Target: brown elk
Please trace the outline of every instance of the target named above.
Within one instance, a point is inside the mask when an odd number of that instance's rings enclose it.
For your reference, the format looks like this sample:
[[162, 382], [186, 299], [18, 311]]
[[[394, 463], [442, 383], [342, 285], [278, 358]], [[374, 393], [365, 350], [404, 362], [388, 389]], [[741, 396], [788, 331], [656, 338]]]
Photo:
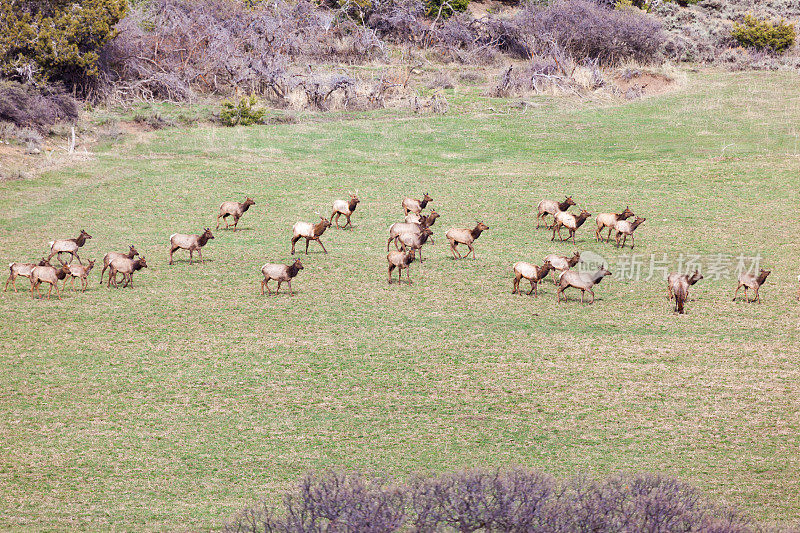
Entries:
[[221, 204], [218, 215], [216, 229], [219, 229], [220, 223], [220, 217], [225, 222], [227, 230], [229, 227], [227, 217], [232, 215], [234, 222], [233, 227], [236, 232], [239, 219], [255, 202], [251, 198], [247, 197], [245, 202], [241, 203], [234, 201], [226, 201]]
[[480, 236], [482, 232], [490, 228], [482, 222], [478, 222], [474, 229], [460, 228], [450, 228], [445, 235], [450, 244], [451, 250], [455, 259], [463, 258], [457, 249], [457, 244], [465, 244], [469, 249], [464, 258], [468, 257], [471, 252], [476, 260], [475, 251], [473, 245], [474, 241]]
[[437, 218], [441, 217], [434, 209], [427, 215], [423, 215], [415, 213], [410, 213], [406, 215], [405, 220], [406, 223], [411, 223], [429, 227], [433, 226]]
[[544, 279], [553, 266], [546, 260], [541, 267], [527, 262], [518, 262], [514, 264], [513, 269], [515, 276], [513, 284], [512, 294], [520, 294], [519, 285], [522, 278], [528, 279], [531, 285], [531, 289], [527, 294], [535, 293], [538, 297], [538, 283]]
[[80, 258], [77, 253], [78, 249], [82, 247], [88, 239], [93, 237], [82, 229], [78, 237], [74, 239], [61, 239], [50, 242], [51, 252], [47, 259], [50, 260], [55, 255], [57, 255], [57, 259], [63, 264], [65, 263], [61, 259], [61, 253], [68, 253], [72, 255], [70, 262], [77, 258], [80, 264], [81, 262]]
[[103, 259], [103, 268], [101, 272], [100, 283], [101, 285], [104, 274], [110, 263], [113, 259], [120, 258], [134, 259], [139, 254], [133, 245], [130, 245], [128, 253], [110, 252], [105, 255]]
[[27, 278], [30, 278], [33, 269], [37, 266], [46, 266], [50, 264], [47, 259], [43, 257], [38, 264], [32, 263], [21, 263], [15, 262], [9, 263], [9, 268], [10, 274], [5, 285], [4, 292], [7, 291], [8, 284], [11, 283], [15, 293], [17, 292], [16, 283], [16, 278], [19, 276]]
[[294, 255], [296, 242], [301, 238], [306, 238], [305, 254], [308, 254], [309, 242], [313, 240], [319, 243], [322, 248], [324, 253], [328, 254], [320, 238], [331, 224], [330, 221], [320, 215], [320, 222], [314, 224], [306, 222], [297, 222], [293, 227], [293, 236], [291, 240], [291, 254]]
[[544, 222], [546, 228], [552, 227], [547, 225], [545, 218], [548, 214], [555, 216], [556, 212], [565, 211], [571, 206], [575, 206], [576, 204], [570, 195], [562, 202], [557, 202], [553, 200], [544, 199], [538, 204], [537, 225], [537, 230], [540, 226], [540, 222]]
[[669, 301], [675, 298], [676, 302], [674, 310], [680, 314], [684, 314], [684, 305], [688, 298], [689, 287], [693, 285], [704, 278], [696, 269], [693, 275], [673, 273], [669, 274], [667, 281], [667, 297]]
[[561, 256], [555, 254], [551, 254], [545, 257], [543, 261], [551, 263], [552, 275], [554, 284], [557, 284], [556, 271], [563, 272], [575, 266], [580, 260], [581, 254], [577, 250], [572, 257]]
[[50, 299], [51, 292], [55, 287], [58, 298], [61, 299], [60, 293], [58, 285], [58, 281], [63, 280], [69, 272], [69, 267], [63, 264], [57, 269], [49, 264], [41, 266], [35, 266], [30, 275], [31, 289], [32, 298], [35, 289], [37, 295], [41, 296], [39, 292], [39, 285], [42, 283], [48, 283], [50, 287], [47, 294], [47, 298]]
[[605, 242], [609, 241], [613, 229], [616, 222], [622, 220], [626, 220], [636, 214], [627, 206], [621, 213], [602, 213], [596, 216], [596, 231], [595, 233], [596, 241], [602, 241], [604, 240], [601, 234], [606, 227], [608, 228], [608, 234]]
[[408, 247], [419, 252], [419, 258], [421, 264], [423, 262], [422, 247], [429, 239], [433, 245], [432, 230], [428, 227], [423, 227], [421, 233], [404, 233], [395, 237], [395, 245], [401, 251], [405, 252]]
[[264, 277], [261, 283], [261, 294], [264, 295], [264, 288], [266, 287], [268, 294], [272, 294], [268, 284], [269, 280], [277, 280], [277, 286], [275, 294], [278, 295], [281, 283], [285, 281], [288, 285], [291, 297], [293, 294], [291, 284], [291, 280], [304, 268], [300, 260], [296, 259], [293, 264], [288, 265], [268, 263], [262, 266], [261, 271]]
[[402, 270], [406, 268], [408, 283], [412, 283], [410, 276], [410, 266], [415, 258], [415, 250], [411, 248], [408, 252], [396, 251], [392, 251], [387, 255], [388, 267], [389, 283], [392, 284], [392, 272], [396, 267], [398, 270], [398, 283], [401, 282]]
[[406, 215], [410, 212], [413, 212], [419, 214], [427, 205], [427, 204], [433, 200], [426, 191], [424, 195], [422, 200], [418, 200], [410, 198], [405, 198], [402, 202], [402, 206]]
[[203, 262], [201, 249], [210, 240], [215, 238], [209, 228], [204, 228], [204, 233], [199, 235], [193, 234], [172, 234], [170, 237], [171, 248], [169, 253], [170, 257], [169, 264], [173, 265], [173, 253], [180, 249], [184, 249], [188, 250], [190, 255], [189, 264], [192, 264], [193, 258], [193, 252], [197, 250], [201, 264], [205, 263]]
[[[557, 301], [560, 303], [562, 295], [567, 288], [572, 287], [581, 290], [581, 303], [584, 303], [584, 295], [587, 290], [591, 294], [592, 300], [588, 303], [592, 304], [596, 298], [592, 287], [601, 282], [604, 277], [612, 274], [605, 267], [601, 267], [598, 271], [592, 274], [583, 274], [573, 270], [566, 271], [561, 274], [557, 291]], [[564, 301], [568, 301], [566, 295], [564, 295]]]
[[[89, 260], [87, 265], [75, 265], [71, 264], [67, 265], [68, 270], [68, 274], [70, 277], [70, 284], [73, 291], [74, 291], [74, 279], [77, 278], [81, 281], [83, 293], [85, 292], [88, 285], [88, 275], [95, 263], [95, 260]], [[67, 280], [65, 277], [64, 282], [64, 291], [66, 287]]]
[[355, 210], [360, 201], [357, 194], [349, 193], [350, 197], [349, 201], [341, 200], [336, 200], [333, 204], [333, 211], [330, 219], [331, 223], [335, 223], [336, 229], [340, 228], [338, 221], [341, 215], [346, 215], [346, 222], [342, 229], [346, 229], [348, 225], [352, 227], [351, 216]]
[[[744, 293], [746, 301], [753, 302], [760, 301], [759, 290], [765, 281], [767, 277], [771, 272], [762, 268], [759, 271], [758, 277], [751, 274], [743, 273], [739, 274], [738, 279], [738, 285], [735, 291], [733, 298], [734, 302], [739, 289], [744, 287]], [[749, 288], [755, 291], [755, 296], [753, 300], [749, 300], [747, 294], [747, 289]]]
[[646, 218], [640, 217], [637, 216], [632, 224], [626, 220], [620, 220], [615, 223], [614, 227], [616, 231], [615, 238], [617, 247], [620, 247], [620, 239], [621, 235], [623, 238], [621, 246], [624, 248], [627, 237], [630, 236], [632, 241], [631, 248], [632, 250], [635, 244], [633, 233], [640, 225], [646, 221]]
[[591, 215], [588, 211], [582, 208], [580, 214], [576, 216], [564, 211], [560, 211], [555, 214], [555, 219], [552, 226], [553, 234], [551, 242], [555, 237], [557, 231], [562, 242], [564, 240], [561, 234], [561, 228], [564, 227], [569, 231], [569, 235], [567, 239], [572, 238], [573, 244], [575, 244], [575, 233]]
[[117, 286], [116, 274], [118, 273], [122, 274], [124, 283], [123, 288], [130, 286], [133, 287], [132, 274], [137, 271], [145, 268], [148, 266], [144, 256], [142, 256], [137, 259], [117, 258], [110, 263], [109, 285]]
[[405, 233], [422, 234], [423, 228], [432, 226], [439, 214], [433, 211], [429, 215], [420, 217], [420, 222], [416, 223], [406, 222], [400, 222], [392, 224], [389, 228], [389, 237], [387, 241], [387, 253], [389, 250], [389, 245], [400, 235]]

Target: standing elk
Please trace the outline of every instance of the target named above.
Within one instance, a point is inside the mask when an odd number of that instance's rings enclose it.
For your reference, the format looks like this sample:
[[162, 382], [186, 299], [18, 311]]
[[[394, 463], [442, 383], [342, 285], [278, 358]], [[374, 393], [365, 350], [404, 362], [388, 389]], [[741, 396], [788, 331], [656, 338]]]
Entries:
[[233, 216], [234, 223], [233, 225], [234, 231], [237, 231], [238, 222], [242, 215], [248, 210], [250, 206], [255, 205], [255, 201], [248, 197], [247, 196], [245, 202], [241, 203], [234, 201], [229, 201], [223, 202], [220, 206], [219, 213], [217, 217], [217, 222], [216, 229], [219, 229], [220, 223], [220, 217], [226, 224], [225, 228], [228, 229], [229, 225], [227, 218], [229, 216]]
[[291, 284], [291, 280], [304, 268], [299, 258], [290, 265], [267, 263], [262, 266], [261, 271], [264, 277], [261, 283], [261, 294], [264, 295], [264, 288], [266, 287], [268, 294], [272, 294], [268, 284], [270, 280], [277, 280], [276, 296], [277, 296], [282, 282], [287, 282], [291, 297], [293, 294]]
[[555, 213], [565, 211], [566, 212], [569, 207], [576, 205], [571, 196], [567, 196], [563, 202], [557, 202], [553, 200], [544, 199], [538, 204], [537, 225], [537, 230], [540, 226], [540, 222], [544, 222], [546, 228], [551, 228], [547, 224], [545, 217], [549, 214], [555, 217]]
[[569, 231], [569, 235], [567, 239], [572, 238], [573, 244], [575, 244], [575, 233], [591, 215], [588, 211], [582, 208], [579, 215], [575, 216], [565, 211], [560, 211], [555, 214], [554, 222], [552, 226], [553, 234], [551, 241], [553, 241], [557, 230], [560, 240], [564, 240], [561, 234], [561, 228], [564, 227]]
[[563, 272], [575, 266], [580, 260], [581, 254], [577, 250], [572, 257], [561, 256], [554, 254], [547, 255], [544, 259], [545, 262], [549, 262], [551, 264], [552, 274], [554, 284], [557, 284], [556, 271]]
[[419, 258], [421, 264], [423, 262], [422, 247], [430, 238], [431, 244], [433, 244], [432, 231], [429, 227], [423, 227], [421, 233], [403, 233], [395, 237], [395, 245], [401, 251], [405, 252], [407, 248], [419, 251]]
[[621, 220], [626, 220], [636, 214], [627, 206], [621, 213], [602, 213], [596, 216], [596, 231], [595, 233], [596, 241], [602, 241], [604, 240], [601, 234], [604, 229], [608, 227], [608, 235], [604, 242], [609, 242], [612, 231], [614, 228], [615, 223]]
[[680, 314], [684, 314], [684, 304], [688, 299], [688, 295], [689, 287], [693, 285], [704, 278], [696, 269], [691, 276], [687, 274], [671, 273], [667, 279], [667, 297], [669, 301], [675, 298], [676, 302], [674, 311]]
[[133, 245], [130, 245], [128, 253], [110, 252], [105, 255], [103, 259], [103, 268], [101, 272], [100, 281], [99, 283], [102, 284], [102, 280], [105, 272], [109, 265], [111, 261], [117, 258], [122, 258], [133, 259], [140, 254]]
[[30, 278], [33, 269], [37, 266], [46, 266], [50, 264], [46, 258], [42, 258], [38, 264], [30, 263], [23, 263], [13, 262], [8, 264], [10, 273], [5, 285], [4, 292], [7, 291], [8, 284], [11, 283], [15, 293], [17, 292], [16, 283], [16, 278], [19, 276], [27, 278]]
[[[589, 303], [594, 303], [595, 295], [592, 287], [600, 283], [605, 276], [612, 275], [605, 267], [601, 267], [598, 271], [592, 274], [583, 274], [573, 270], [566, 271], [561, 274], [559, 284], [557, 291], [557, 301], [561, 303], [561, 296], [567, 288], [572, 287], [581, 290], [581, 303], [584, 303], [584, 295], [586, 291], [590, 292], [592, 299]], [[564, 293], [564, 301], [568, 300]]]
[[338, 221], [341, 215], [346, 215], [346, 224], [340, 229], [345, 229], [350, 225], [352, 229], [351, 217], [360, 201], [357, 195], [350, 192], [350, 198], [348, 201], [342, 200], [336, 200], [333, 204], [333, 211], [330, 219], [331, 223], [335, 223], [336, 229], [340, 228]]
[[439, 216], [434, 210], [430, 215], [421, 217], [420, 222], [418, 223], [404, 222], [393, 223], [389, 228], [389, 237], [387, 241], [387, 246], [386, 251], [389, 252], [389, 245], [400, 235], [406, 233], [421, 234], [424, 228], [428, 227], [433, 224]]
[[535, 292], [535, 296], [538, 296], [538, 283], [544, 279], [552, 267], [549, 261], [545, 261], [541, 267], [527, 262], [518, 262], [513, 265], [513, 270], [515, 274], [515, 278], [513, 284], [512, 294], [520, 294], [519, 285], [522, 278], [529, 280], [531, 285], [531, 289], [527, 294], [529, 295]]
[[[739, 274], [738, 279], [738, 285], [735, 291], [733, 299], [735, 301], [738, 290], [742, 287], [744, 287], [744, 293], [746, 301], [751, 302], [760, 302], [759, 289], [764, 283], [767, 277], [772, 272], [761, 268], [757, 277], [751, 274], [743, 273]], [[747, 289], [749, 288], [755, 291], [755, 297], [753, 300], [749, 300], [747, 294]]]
[[627, 237], [630, 236], [632, 241], [631, 249], [633, 249], [635, 242], [633, 234], [637, 227], [646, 221], [646, 218], [639, 217], [637, 216], [632, 224], [626, 220], [620, 220], [615, 223], [614, 227], [616, 231], [615, 238], [616, 242], [616, 246], [620, 247], [620, 237], [623, 236], [621, 247], [624, 247]]
[[427, 206], [427, 204], [433, 200], [426, 191], [424, 195], [422, 200], [418, 200], [410, 198], [405, 198], [402, 202], [402, 206], [406, 215], [410, 212], [420, 214], [423, 209]]
[[293, 227], [293, 236], [291, 240], [291, 254], [294, 255], [296, 242], [301, 238], [306, 238], [305, 254], [308, 254], [309, 242], [313, 240], [319, 243], [322, 248], [324, 253], [328, 254], [320, 238], [331, 224], [330, 221], [320, 215], [320, 222], [314, 224], [306, 222], [297, 222]]
[[490, 228], [482, 222], [478, 222], [474, 229], [460, 228], [450, 228], [445, 235], [450, 244], [451, 250], [455, 259], [463, 258], [457, 250], [457, 244], [463, 244], [467, 246], [469, 250], [464, 258], [468, 257], [471, 252], [476, 260], [475, 251], [473, 245], [474, 241], [480, 236], [482, 232]]
[[[74, 291], [74, 279], [79, 278], [81, 282], [83, 292], [85, 292], [88, 285], [88, 275], [95, 263], [95, 260], [89, 260], [86, 266], [80, 264], [78, 265], [71, 264], [67, 265], [68, 270], [68, 274], [70, 277], [70, 284], [73, 291]], [[66, 287], [67, 280], [65, 277], [62, 292]]]
[[69, 272], [69, 267], [63, 264], [57, 269], [49, 264], [41, 266], [37, 265], [32, 271], [30, 276], [31, 288], [31, 294], [33, 298], [34, 289], [37, 295], [41, 296], [39, 292], [39, 285], [42, 283], [48, 283], [50, 287], [47, 294], [48, 301], [54, 287], [58, 298], [61, 299], [60, 293], [58, 285], [58, 281], [63, 280]]
[[173, 265], [173, 253], [180, 249], [184, 249], [188, 250], [190, 255], [189, 264], [192, 264], [193, 258], [193, 252], [197, 250], [201, 264], [205, 263], [203, 262], [201, 249], [210, 240], [215, 238], [209, 228], [204, 228], [204, 233], [200, 235], [192, 234], [171, 234], [170, 239], [171, 247], [169, 255], [170, 257], [169, 264]]
[[116, 274], [118, 273], [122, 274], [124, 283], [123, 288], [130, 286], [133, 288], [132, 274], [137, 271], [145, 268], [148, 266], [144, 256], [142, 256], [137, 259], [117, 258], [110, 263], [109, 285], [117, 286]]
[[398, 270], [398, 283], [401, 283], [402, 270], [406, 268], [408, 283], [412, 283], [410, 276], [410, 266], [415, 258], [415, 250], [411, 248], [408, 252], [396, 251], [392, 251], [387, 255], [388, 267], [389, 283], [392, 284], [392, 272], [396, 267]]
[[61, 239], [49, 242], [50, 246], [51, 252], [47, 259], [49, 261], [55, 255], [57, 255], [57, 259], [63, 264], [65, 263], [61, 260], [61, 253], [68, 253], [72, 256], [71, 261], [77, 258], [80, 264], [81, 260], [77, 253], [78, 249], [84, 245], [87, 240], [93, 237], [82, 229], [78, 237], [74, 239]]

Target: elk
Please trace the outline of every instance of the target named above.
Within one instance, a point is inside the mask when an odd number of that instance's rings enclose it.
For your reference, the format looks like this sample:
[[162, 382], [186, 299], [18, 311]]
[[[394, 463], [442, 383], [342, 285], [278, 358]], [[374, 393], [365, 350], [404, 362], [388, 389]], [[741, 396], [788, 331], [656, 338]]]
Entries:
[[693, 285], [704, 277], [696, 269], [693, 275], [673, 273], [669, 274], [667, 281], [668, 300], [676, 299], [675, 310], [678, 314], [684, 314], [684, 304], [688, 299], [688, 293], [689, 287]]
[[520, 294], [519, 285], [522, 278], [528, 279], [531, 285], [531, 289], [527, 294], [535, 293], [538, 297], [538, 283], [544, 279], [552, 267], [549, 261], [545, 261], [541, 267], [527, 262], [518, 262], [513, 265], [513, 270], [515, 274], [515, 278], [513, 284], [512, 294]]
[[[559, 284], [557, 291], [557, 301], [560, 303], [562, 295], [567, 288], [572, 287], [581, 290], [581, 303], [584, 303], [584, 295], [586, 291], [590, 292], [592, 299], [589, 303], [593, 304], [595, 297], [592, 287], [601, 282], [604, 277], [612, 274], [605, 267], [601, 267], [598, 271], [592, 274], [583, 274], [573, 270], [566, 271], [561, 274]], [[564, 295], [564, 300], [567, 301], [566, 295]]]
[[457, 244], [463, 244], [467, 246], [469, 250], [464, 257], [468, 257], [471, 251], [475, 260], [476, 258], [475, 251], [473, 245], [474, 241], [480, 236], [482, 232], [490, 228], [482, 222], [478, 222], [474, 229], [458, 228], [450, 228], [445, 234], [450, 244], [451, 250], [455, 259], [463, 258], [457, 249]]
[[428, 227], [423, 227], [420, 233], [403, 233], [395, 237], [395, 244], [399, 250], [405, 252], [407, 248], [419, 251], [419, 258], [421, 264], [423, 262], [422, 247], [429, 239], [433, 245], [432, 230]]
[[[95, 260], [89, 260], [87, 265], [72, 265], [74, 264], [67, 265], [68, 270], [68, 274], [70, 277], [70, 284], [73, 291], [74, 291], [74, 279], [79, 278], [82, 285], [82, 291], [85, 292], [88, 285], [88, 275], [95, 263]], [[65, 277], [64, 282], [64, 291], [66, 287], [67, 280]]]
[[4, 292], [7, 291], [8, 284], [11, 283], [15, 292], [17, 292], [16, 283], [16, 279], [18, 276], [30, 278], [33, 269], [37, 266], [48, 266], [49, 262], [46, 258], [42, 258], [38, 264], [30, 263], [23, 263], [13, 262], [8, 264], [10, 273], [5, 285]]
[[564, 227], [568, 229], [569, 235], [567, 239], [572, 238], [573, 244], [575, 244], [575, 234], [577, 230], [591, 215], [588, 211], [582, 208], [579, 215], [575, 216], [565, 211], [560, 211], [555, 214], [554, 222], [552, 226], [553, 234], [551, 241], [553, 241], [557, 230], [560, 240], [564, 240], [561, 234], [561, 228]]
[[220, 223], [220, 217], [225, 222], [227, 230], [230, 227], [227, 219], [228, 216], [233, 216], [234, 223], [233, 227], [235, 232], [237, 229], [238, 221], [243, 214], [248, 210], [250, 206], [255, 205], [255, 201], [248, 197], [247, 196], [245, 202], [241, 203], [234, 201], [229, 201], [223, 202], [220, 206], [219, 213], [217, 217], [217, 222], [216, 229], [219, 229]]
[[627, 207], [620, 213], [602, 213], [596, 216], [596, 233], [595, 231], [596, 241], [603, 241], [602, 232], [607, 226], [608, 229], [608, 234], [605, 242], [609, 241], [613, 229], [616, 222], [621, 220], [625, 220], [636, 215]]
[[441, 215], [433, 209], [430, 214], [426, 215], [417, 214], [412, 212], [406, 215], [405, 220], [406, 223], [418, 224], [429, 227], [433, 226], [437, 218]]
[[416, 234], [421, 234], [424, 227], [427, 227], [421, 223], [394, 223], [389, 228], [389, 237], [387, 241], [387, 246], [386, 251], [389, 252], [389, 246], [399, 235], [407, 233]]
[[[751, 274], [743, 273], [739, 274], [738, 279], [738, 285], [735, 291], [733, 299], [735, 301], [738, 290], [742, 287], [744, 287], [744, 292], [746, 301], [753, 302], [757, 301], [760, 302], [759, 290], [760, 286], [764, 283], [767, 277], [772, 272], [761, 268], [757, 277]], [[755, 291], [755, 297], [753, 300], [749, 300], [747, 294], [747, 289], [749, 288]]]
[[170, 257], [169, 264], [173, 265], [173, 253], [180, 249], [184, 249], [188, 250], [190, 255], [189, 264], [192, 264], [193, 256], [193, 252], [197, 251], [202, 265], [203, 263], [201, 249], [210, 240], [215, 238], [209, 228], [204, 228], [204, 233], [200, 235], [192, 234], [172, 234], [170, 237], [171, 248], [169, 253]]
[[297, 222], [293, 227], [293, 232], [291, 254], [294, 255], [296, 242], [301, 238], [306, 238], [305, 252], [308, 253], [309, 242], [313, 240], [319, 243], [322, 248], [324, 253], [328, 253], [320, 239], [327, 228], [331, 225], [330, 221], [320, 215], [320, 222], [315, 224], [304, 222]]
[[561, 256], [555, 254], [551, 254], [545, 257], [543, 261], [551, 263], [552, 275], [554, 284], [557, 284], [556, 271], [563, 272], [575, 266], [580, 260], [581, 252], [576, 251], [572, 257]]
[[129, 250], [127, 253], [110, 252], [105, 255], [103, 259], [103, 268], [101, 272], [100, 283], [102, 285], [102, 280], [105, 272], [109, 265], [111, 261], [117, 258], [122, 258], [133, 259], [140, 254], [133, 245], [130, 245]]
[[411, 248], [408, 252], [398, 251], [392, 251], [387, 255], [388, 267], [389, 283], [392, 284], [392, 272], [396, 267], [398, 270], [398, 283], [401, 283], [402, 270], [406, 268], [408, 283], [412, 283], [410, 276], [410, 266], [415, 258], [415, 250]]
[[410, 198], [405, 198], [402, 202], [402, 206], [406, 215], [410, 212], [420, 214], [423, 209], [427, 206], [427, 204], [433, 200], [426, 191], [424, 195], [422, 200], [418, 200]]
[[646, 219], [637, 216], [632, 224], [626, 220], [620, 220], [615, 223], [614, 227], [616, 231], [615, 238], [616, 242], [616, 246], [620, 247], [620, 237], [623, 236], [622, 245], [624, 248], [627, 236], [631, 236], [632, 242], [631, 249], [633, 249], [635, 243], [633, 233], [637, 227], [646, 221]]
[[61, 259], [61, 253], [68, 253], [72, 256], [71, 261], [77, 258], [80, 264], [81, 260], [77, 253], [77, 250], [84, 245], [87, 240], [93, 237], [82, 229], [79, 236], [74, 239], [61, 239], [50, 242], [51, 252], [47, 259], [50, 260], [56, 254], [60, 263], [65, 264]]
[[349, 192], [350, 197], [349, 201], [341, 200], [336, 200], [333, 204], [333, 211], [330, 219], [331, 223], [335, 223], [337, 229], [341, 228], [338, 223], [339, 218], [342, 214], [346, 216], [346, 222], [342, 229], [346, 229], [348, 225], [352, 227], [351, 218], [350, 218], [360, 201], [357, 195]]
[[144, 256], [142, 256], [137, 259], [118, 258], [110, 262], [109, 287], [112, 283], [115, 288], [117, 285], [116, 273], [122, 274], [124, 283], [123, 288], [130, 286], [133, 287], [132, 274], [137, 271], [145, 268], [148, 266]]
[[58, 283], [59, 280], [63, 280], [69, 272], [69, 267], [63, 264], [57, 269], [49, 264], [41, 266], [37, 265], [32, 271], [30, 276], [31, 288], [31, 294], [33, 298], [34, 289], [37, 295], [41, 296], [39, 292], [39, 284], [46, 283], [51, 284], [47, 295], [48, 301], [54, 287], [55, 287], [58, 298], [61, 299]]
[[261, 283], [261, 294], [264, 295], [264, 288], [266, 287], [268, 294], [272, 294], [268, 284], [269, 280], [276, 280], [278, 285], [275, 293], [277, 297], [282, 282], [286, 282], [289, 287], [291, 297], [292, 295], [291, 280], [304, 268], [300, 260], [296, 259], [292, 264], [288, 265], [268, 263], [262, 266], [261, 271], [264, 277]]
[[546, 228], [549, 228], [545, 219], [548, 214], [555, 216], [556, 212], [566, 211], [571, 206], [577, 205], [576, 204], [570, 195], [561, 203], [552, 200], [544, 199], [538, 204], [537, 225], [537, 230], [540, 226], [540, 221], [544, 223]]

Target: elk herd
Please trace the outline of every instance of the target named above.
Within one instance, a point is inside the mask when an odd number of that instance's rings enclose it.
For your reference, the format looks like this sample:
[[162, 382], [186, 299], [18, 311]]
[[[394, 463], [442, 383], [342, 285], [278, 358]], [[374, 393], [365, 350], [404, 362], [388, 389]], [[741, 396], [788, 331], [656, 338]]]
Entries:
[[[29, 277], [31, 295], [40, 295], [41, 283], [49, 284], [48, 300], [54, 289], [59, 300], [68, 280], [73, 290], [76, 277], [83, 292], [88, 288], [88, 276], [96, 261], [90, 260], [84, 265], [78, 252], [93, 237], [82, 229], [76, 238], [51, 240], [49, 254], [36, 263], [9, 263], [9, 274], [4, 290], [11, 284], [15, 292], [17, 277]], [[422, 212], [434, 201], [426, 192], [421, 199], [404, 198], [401, 203], [405, 218], [389, 226], [387, 244], [388, 282], [393, 283], [392, 273], [397, 270], [399, 283], [405, 269], [407, 283], [412, 284], [410, 269], [415, 260], [423, 261], [423, 245], [434, 243], [432, 227], [440, 216], [433, 208], [427, 215]], [[568, 300], [565, 291], [569, 288], [580, 290], [582, 304], [587, 291], [595, 301], [593, 287], [612, 274], [603, 264], [595, 272], [582, 272], [573, 268], [581, 262], [581, 254], [577, 251], [570, 256], [551, 254], [544, 257], [541, 265], [520, 261], [513, 265], [513, 294], [520, 294], [520, 282], [524, 279], [530, 283], [529, 295], [538, 296], [539, 286], [551, 273], [558, 303]], [[593, 215], [580, 206], [568, 195], [563, 201], [543, 200], [537, 205], [536, 228], [543, 226], [552, 232], [551, 242], [558, 238], [576, 244], [576, 233]], [[338, 229], [353, 228], [352, 217], [360, 202], [357, 192], [349, 194], [348, 199], [334, 201], [330, 220], [319, 214], [318, 222], [297, 221], [292, 228], [291, 255], [295, 254], [296, 243], [303, 237], [306, 255], [312, 241], [317, 243], [324, 254], [328, 253], [321, 239], [327, 229], [333, 225]], [[595, 241], [609, 243], [614, 232], [614, 245], [621, 249], [630, 241], [631, 250], [635, 245], [634, 232], [646, 221], [627, 206], [621, 212], [599, 213], [595, 218]], [[133, 287], [133, 273], [148, 267], [147, 262], [131, 244], [127, 252], [109, 252], [104, 256], [100, 279], [101, 284], [108, 269], [107, 286], [118, 286], [117, 276], [122, 275], [123, 287]], [[490, 226], [479, 220], [473, 228], [451, 227], [445, 233], [453, 259], [477, 258], [474, 244]], [[292, 264], [267, 263], [262, 266], [261, 294], [273, 294], [268, 282], [276, 281], [275, 295], [279, 292], [282, 283], [286, 283], [292, 296], [292, 281], [304, 267], [298, 258]], [[173, 254], [181, 249], [189, 252], [189, 264], [194, 263], [194, 252], [202, 265], [202, 249], [215, 237], [208, 227], [200, 234], [172, 234], [169, 238], [169, 265], [173, 265]], [[674, 311], [682, 315], [691, 286], [704, 278], [697, 270], [692, 274], [670, 273], [667, 278], [667, 299], [674, 302]], [[227, 201], [220, 204], [216, 228], [223, 222], [236, 233], [239, 220], [256, 201], [248, 197], [244, 202]], [[761, 302], [759, 291], [771, 271], [761, 269], [757, 275], [740, 273], [733, 300], [744, 287], [744, 298], [750, 302]], [[468, 248], [464, 256], [458, 249], [459, 244]], [[54, 256], [58, 261], [58, 267], [50, 263]], [[345, 218], [344, 226], [339, 223], [342, 214]], [[748, 296], [748, 288], [753, 294], [752, 300]], [[800, 285], [796, 297], [800, 301]], [[569, 211], [574, 206], [579, 212]], [[232, 217], [232, 227], [227, 218]]]

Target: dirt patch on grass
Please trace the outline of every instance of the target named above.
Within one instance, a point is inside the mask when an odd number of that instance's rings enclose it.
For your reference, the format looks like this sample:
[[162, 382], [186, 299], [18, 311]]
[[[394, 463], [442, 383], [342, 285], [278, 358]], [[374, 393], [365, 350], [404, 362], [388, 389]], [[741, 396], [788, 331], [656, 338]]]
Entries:
[[631, 99], [654, 96], [670, 92], [678, 89], [681, 84], [678, 80], [665, 74], [642, 71], [637, 69], [627, 69], [614, 75], [611, 79], [613, 84], [620, 94], [626, 98]]

